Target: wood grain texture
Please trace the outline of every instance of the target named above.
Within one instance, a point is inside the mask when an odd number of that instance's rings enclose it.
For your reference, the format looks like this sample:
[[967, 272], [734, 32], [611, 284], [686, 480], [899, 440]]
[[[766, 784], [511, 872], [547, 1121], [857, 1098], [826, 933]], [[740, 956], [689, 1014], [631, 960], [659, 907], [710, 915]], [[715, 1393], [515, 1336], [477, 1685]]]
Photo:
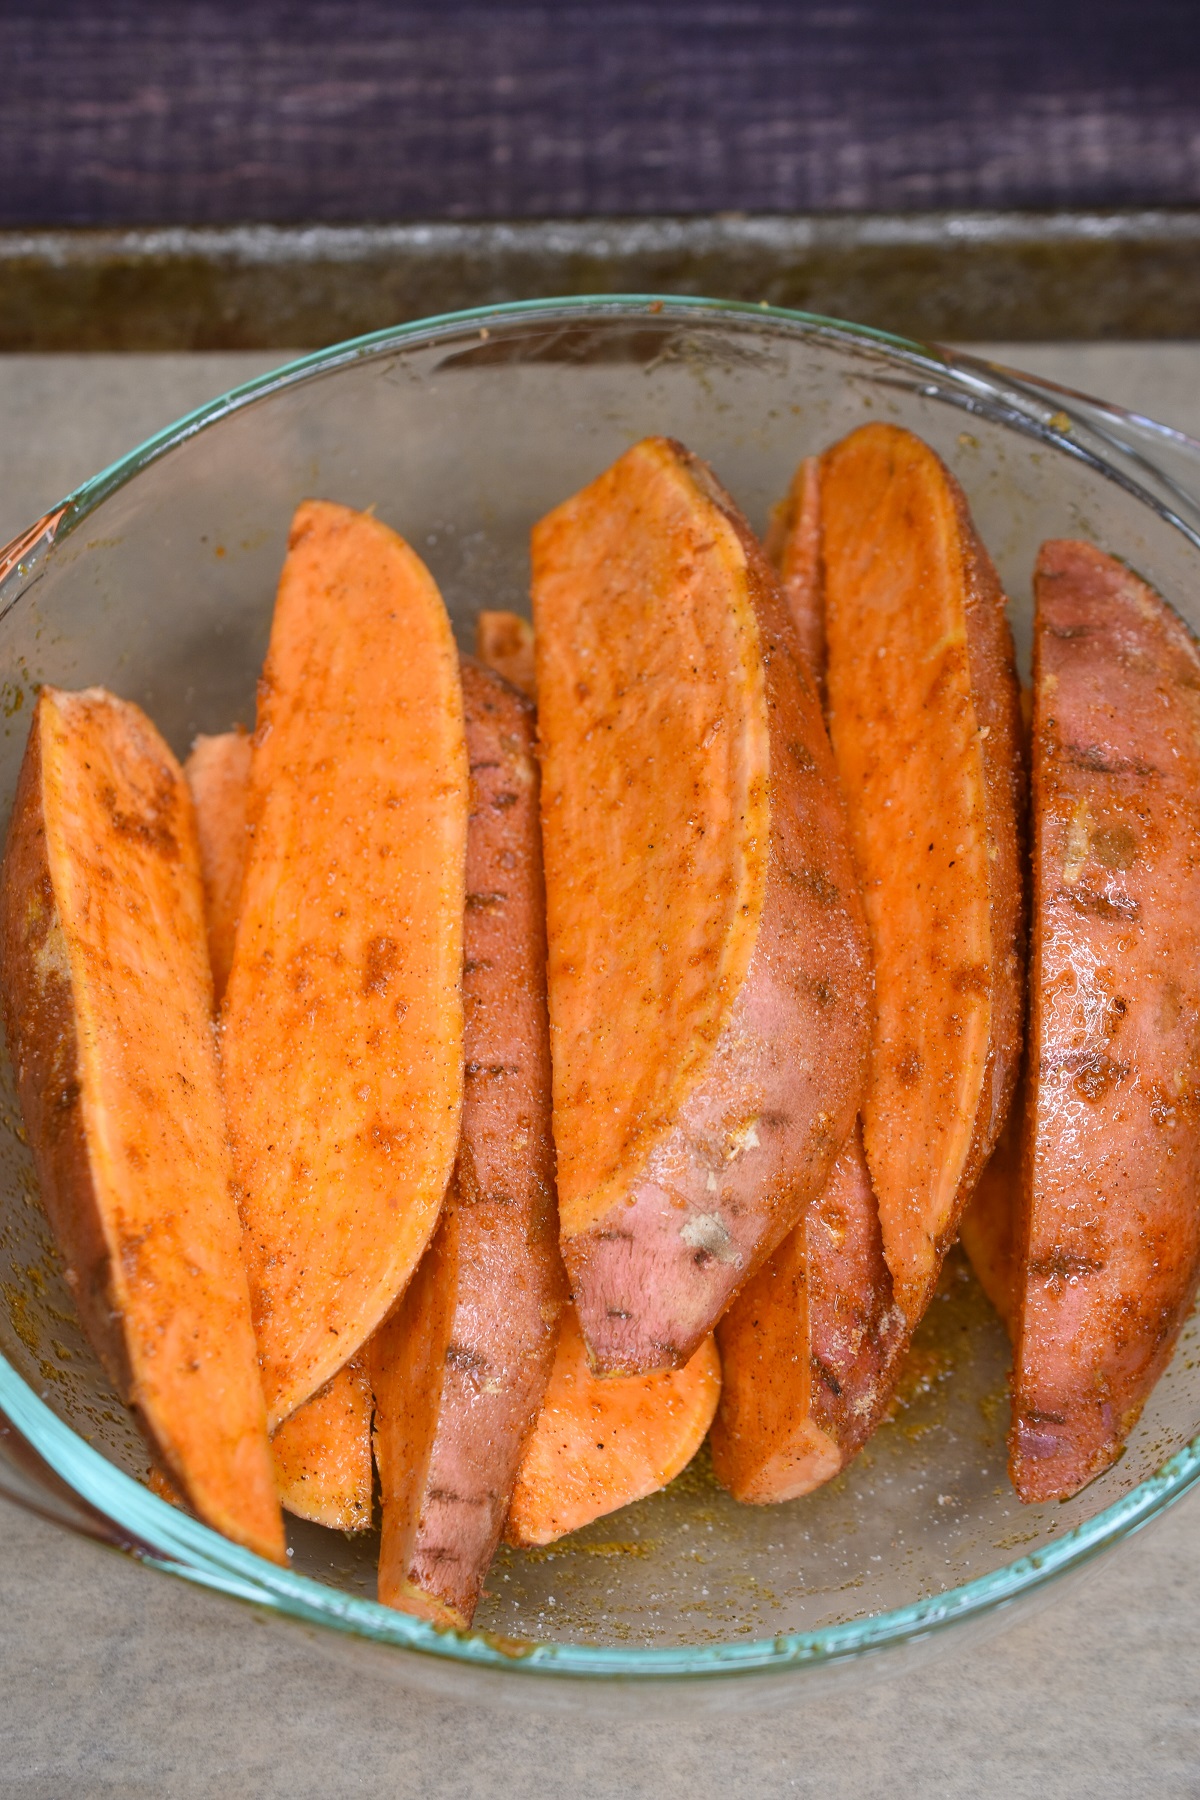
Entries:
[[1191, 0], [1109, 0], [1108, 4], [930, 0], [902, 8], [886, 0], [850, 0], [842, 5], [614, 0], [609, 4], [387, 4], [385, 0], [220, 0], [163, 7], [150, 0], [9, 0], [0, 10], [0, 65], [6, 76], [0, 119], [0, 225], [538, 215], [941, 206], [1184, 203], [1200, 200], [1200, 37]]

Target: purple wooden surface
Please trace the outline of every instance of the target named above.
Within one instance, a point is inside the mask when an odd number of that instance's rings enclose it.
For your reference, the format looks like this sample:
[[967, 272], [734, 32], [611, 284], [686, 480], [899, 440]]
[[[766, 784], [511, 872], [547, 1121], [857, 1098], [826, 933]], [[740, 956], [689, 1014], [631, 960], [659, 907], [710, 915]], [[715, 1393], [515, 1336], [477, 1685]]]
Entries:
[[209, 0], [205, 5], [142, 0], [0, 0], [0, 225], [321, 219], [508, 217], [598, 213], [1179, 203], [1200, 202], [1200, 3], [1196, 0], [914, 0], [733, 4], [593, 0], [588, 4], [390, 4], [385, 0]]

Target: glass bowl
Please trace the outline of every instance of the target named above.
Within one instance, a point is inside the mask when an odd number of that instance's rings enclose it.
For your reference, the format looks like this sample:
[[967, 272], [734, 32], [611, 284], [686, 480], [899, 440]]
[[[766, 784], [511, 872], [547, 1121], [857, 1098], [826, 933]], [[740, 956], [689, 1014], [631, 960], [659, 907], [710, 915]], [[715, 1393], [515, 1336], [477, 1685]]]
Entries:
[[[1034, 551], [1047, 535], [1081, 535], [1126, 558], [1200, 627], [1200, 445], [1133, 415], [967, 358], [818, 318], [741, 305], [637, 297], [529, 303], [434, 319], [336, 347], [249, 384], [178, 423], [90, 482], [0, 556], [0, 796], [12, 796], [37, 683], [104, 684], [145, 706], [181, 756], [195, 735], [249, 720], [291, 513], [307, 494], [377, 509], [430, 563], [466, 647], [480, 606], [526, 610], [529, 525], [645, 433], [671, 433], [707, 459], [760, 530], [799, 459], [871, 417], [907, 424], [936, 447], [961, 481], [1010, 596], [1019, 654], [1027, 656]], [[901, 1405], [846, 1473], [812, 1496], [778, 1508], [741, 1508], [714, 1485], [703, 1456], [666, 1491], [542, 1551], [499, 1553], [472, 1632], [440, 1631], [374, 1601], [375, 1535], [355, 1540], [290, 1521], [291, 1567], [279, 1570], [234, 1546], [148, 1492], [144, 1446], [79, 1332], [40, 1205], [7, 1069], [0, 1090], [0, 1446], [5, 1492], [150, 1563], [292, 1619], [374, 1645], [403, 1679], [449, 1687], [489, 1675], [504, 1692], [594, 1699], [671, 1682], [710, 1701], [802, 1689], [817, 1675], [896, 1646], [928, 1647], [1035, 1594], [1156, 1516], [1200, 1477], [1200, 1369], [1191, 1325], [1119, 1463], [1068, 1503], [1022, 1508], [1005, 1477], [1007, 1342], [960, 1257], [953, 1255], [902, 1385]]]

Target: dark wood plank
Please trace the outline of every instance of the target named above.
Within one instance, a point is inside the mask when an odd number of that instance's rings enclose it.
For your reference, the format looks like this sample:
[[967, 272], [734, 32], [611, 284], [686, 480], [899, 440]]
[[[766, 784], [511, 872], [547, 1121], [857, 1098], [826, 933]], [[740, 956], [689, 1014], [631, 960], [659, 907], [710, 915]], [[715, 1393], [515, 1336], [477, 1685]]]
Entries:
[[686, 0], [414, 5], [378, 0], [258, 0], [165, 4], [155, 0], [0, 0], [0, 225], [504, 217], [614, 213], [1200, 203], [1200, 15], [1194, 0], [833, 0], [737, 4]]

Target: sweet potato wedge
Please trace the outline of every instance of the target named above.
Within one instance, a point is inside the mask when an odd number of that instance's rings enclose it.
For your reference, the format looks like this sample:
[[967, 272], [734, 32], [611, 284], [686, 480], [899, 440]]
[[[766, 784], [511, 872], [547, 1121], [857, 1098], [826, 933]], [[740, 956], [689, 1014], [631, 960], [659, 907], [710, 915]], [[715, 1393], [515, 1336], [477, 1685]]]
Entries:
[[1014, 1085], [1022, 1022], [1024, 909], [1018, 838], [1023, 801], [1018, 689], [1003, 594], [956, 483], [933, 452], [909, 431], [871, 423], [825, 452], [820, 477], [829, 724], [867, 910], [876, 975], [871, 1074], [863, 1111], [865, 1145], [897, 1300], [914, 1323], [928, 1304], [944, 1252], [957, 1234], [960, 1215], [1006, 1117]]
[[464, 661], [463, 688], [471, 780], [464, 966], [466, 1084], [460, 1152], [445, 1211], [432, 1245], [402, 1300], [369, 1346], [376, 1405], [375, 1443], [384, 1506], [378, 1596], [386, 1603], [445, 1623], [468, 1624], [504, 1523], [522, 1449], [538, 1415], [553, 1361], [558, 1317], [567, 1287], [557, 1244], [545, 974], [545, 929], [533, 708], [497, 674]]
[[403, 540], [376, 519], [333, 504], [306, 501], [294, 517], [260, 693], [247, 808], [251, 841], [222, 1025], [225, 1087], [270, 1425], [275, 1428], [357, 1352], [403, 1290], [436, 1224], [457, 1146], [462, 1090], [461, 972], [467, 777], [458, 662], [445, 609], [428, 571]]
[[271, 1441], [275, 1478], [282, 1505], [295, 1515], [329, 1528], [350, 1532], [366, 1531], [372, 1524], [372, 1396], [365, 1351], [356, 1356], [276, 1429]]
[[961, 1243], [985, 1293], [1011, 1337], [1015, 1336], [1018, 1235], [1021, 1205], [1021, 1154], [1023, 1110], [1018, 1093], [991, 1157], [983, 1169], [975, 1191], [963, 1214], [960, 1230]]
[[795, 626], [797, 638], [822, 702], [825, 696], [825, 637], [821, 550], [820, 493], [820, 459], [811, 456], [800, 462], [787, 495], [775, 510], [763, 549], [779, 575], [781, 587]]
[[1084, 543], [1057, 541], [1043, 545], [1035, 573], [1033, 937], [1023, 1211], [1009, 1469], [1022, 1500], [1041, 1501], [1072, 1494], [1114, 1461], [1165, 1363], [1193, 1299], [1200, 1267], [1200, 734], [1200, 649], [1174, 612], [1127, 567]]
[[593, 1373], [574, 1308], [564, 1310], [553, 1368], [541, 1413], [521, 1461], [504, 1535], [510, 1544], [528, 1547], [546, 1545], [596, 1519], [660, 1490], [685, 1468], [700, 1447], [714, 1415], [721, 1388], [720, 1362], [713, 1338], [708, 1336], [680, 1370], [657, 1370], [633, 1376], [601, 1377]]
[[837, 1162], [824, 1192], [735, 1300], [717, 1328], [723, 1380], [720, 1404], [711, 1435], [714, 1472], [737, 1500], [758, 1505], [804, 1496], [839, 1473], [873, 1432], [887, 1404], [907, 1333], [903, 1313], [893, 1304], [891, 1280], [883, 1254], [878, 1213], [858, 1129]]
[[217, 735], [197, 737], [184, 768], [195, 806], [204, 892], [209, 953], [216, 1005], [220, 1007], [231, 967], [242, 884], [249, 841], [246, 830], [246, 810], [252, 751], [251, 740], [242, 729]]
[[[295, 1515], [343, 1532], [368, 1529], [372, 1518], [371, 1392], [364, 1359], [356, 1356], [276, 1429], [272, 1439], [272, 1456], [278, 1493], [285, 1508]], [[222, 991], [232, 958], [247, 849], [246, 813], [251, 754], [250, 740], [243, 731], [197, 738], [184, 770], [193, 795], [204, 885], [210, 959], [217, 996]]]
[[555, 1135], [563, 1248], [584, 1335], [599, 1370], [633, 1372], [685, 1364], [732, 1298], [819, 1194], [850, 1131], [861, 1094], [868, 1034], [866, 946], [861, 907], [823, 722], [785, 605], [762, 551], [708, 470], [676, 443], [649, 438], [534, 528], [533, 581], [546, 872]]
[[202, 1520], [259, 1554], [282, 1561], [285, 1541], [274, 1486], [218, 1071], [198, 843], [191, 799], [179, 765], [141, 710], [98, 689], [71, 694], [46, 687], [37, 704], [12, 815], [0, 888], [0, 978], [10, 1050], [44, 1201], [84, 1327], [118, 1389], [136, 1410], [169, 1476]]
[[[735, 1497], [749, 1503], [773, 1503], [806, 1494], [838, 1474], [870, 1435], [885, 1409], [909, 1334], [894, 1301], [891, 1275], [883, 1254], [878, 1211], [857, 1126], [823, 1192], [733, 1303], [717, 1328], [723, 1371], [722, 1397], [712, 1434], [714, 1472]], [[824, 596], [820, 557], [819, 462], [810, 458], [799, 466], [785, 501], [776, 509], [765, 547], [783, 577], [783, 586], [815, 687], [824, 694]]]
[[535, 698], [534, 634], [531, 623], [513, 612], [483, 610], [478, 614], [476, 626], [476, 653], [479, 660], [496, 671], [530, 699]]

